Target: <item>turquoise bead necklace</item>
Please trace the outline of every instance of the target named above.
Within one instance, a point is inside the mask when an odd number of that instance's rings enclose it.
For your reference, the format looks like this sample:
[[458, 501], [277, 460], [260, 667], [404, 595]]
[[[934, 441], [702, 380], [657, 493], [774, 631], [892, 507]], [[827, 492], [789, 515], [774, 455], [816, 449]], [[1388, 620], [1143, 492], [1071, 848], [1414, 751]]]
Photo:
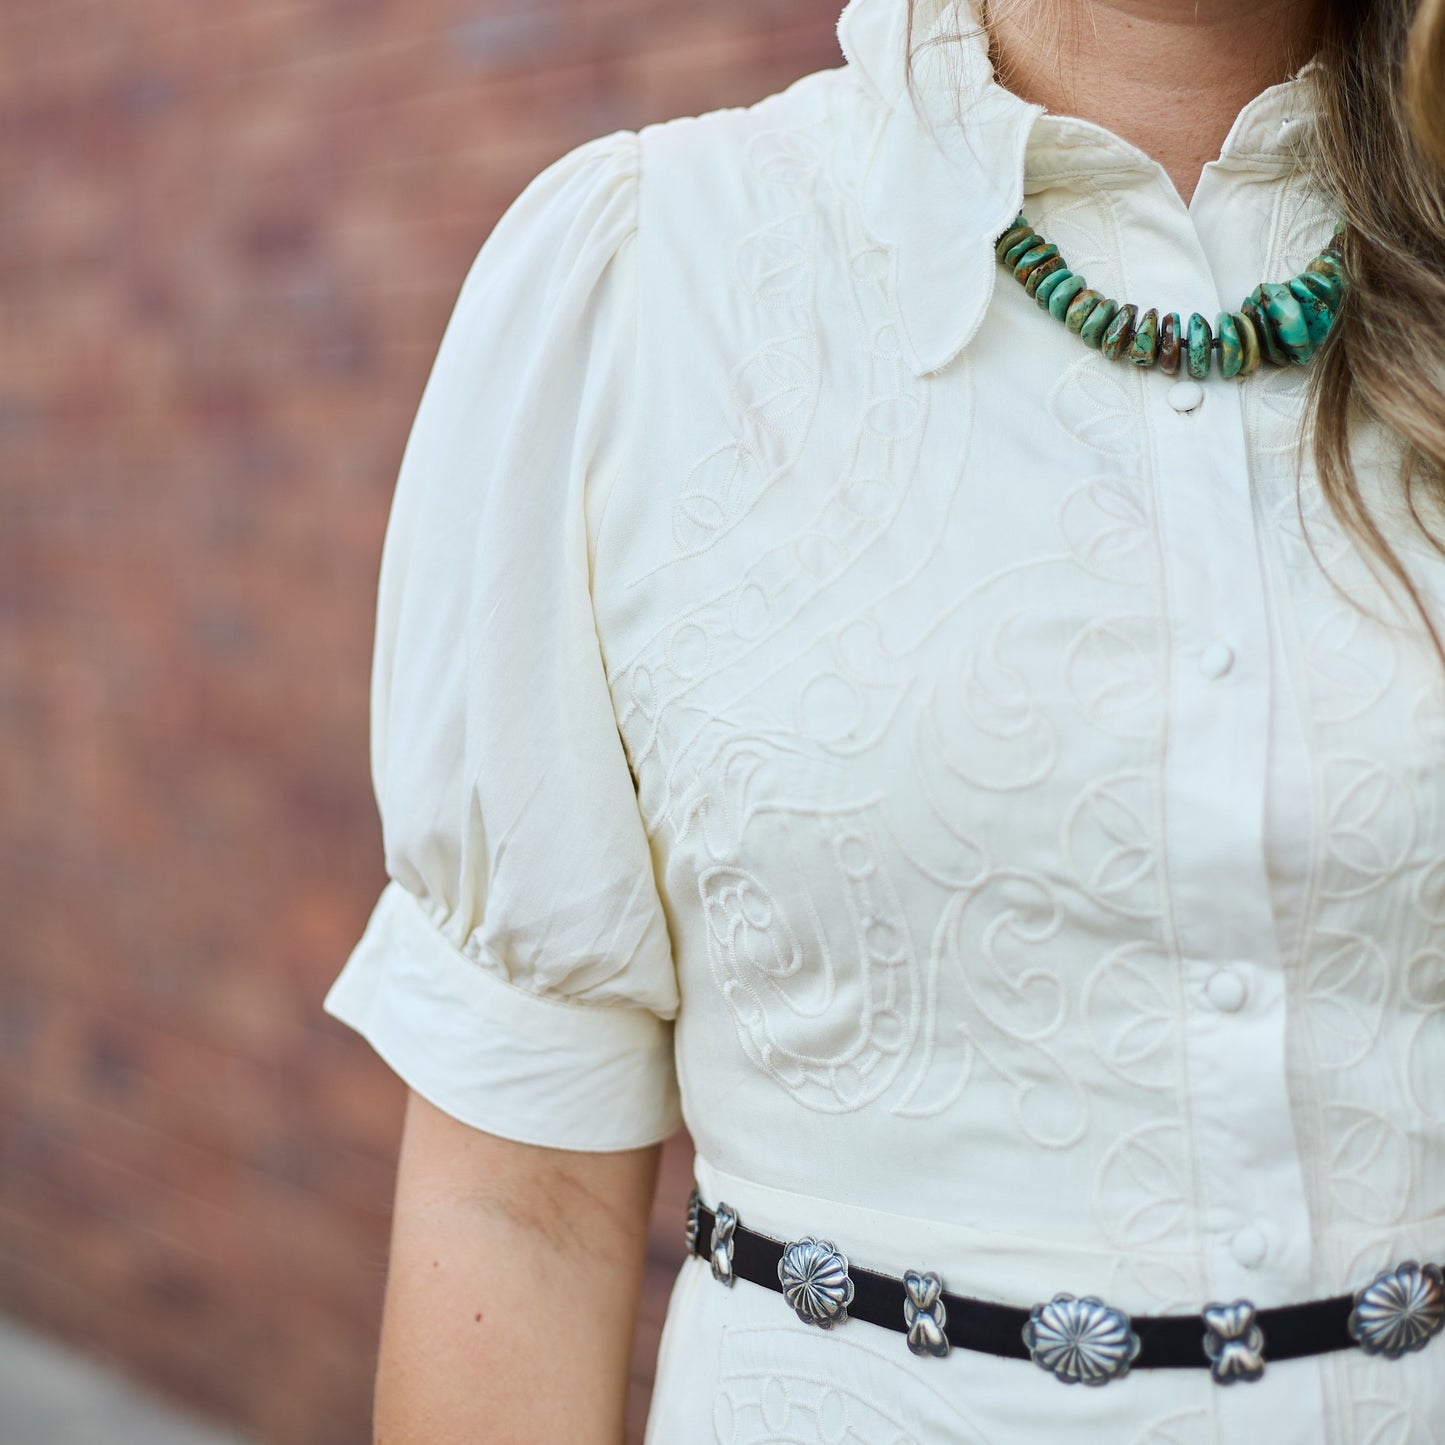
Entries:
[[1149, 310], [1141, 317], [1137, 306], [1108, 299], [1069, 268], [1057, 248], [1036, 232], [1021, 213], [995, 243], [996, 256], [1045, 311], [1111, 360], [1124, 359], [1141, 368], [1157, 367], [1167, 375], [1176, 375], [1183, 365], [1194, 380], [1206, 380], [1215, 361], [1223, 378], [1241, 379], [1268, 363], [1274, 366], [1305, 365], [1331, 329], [1344, 298], [1348, 284], [1340, 242], [1345, 226], [1337, 223], [1332, 239], [1299, 275], [1284, 283], [1261, 283], [1235, 312], [1219, 312], [1213, 326], [1197, 311], [1182, 325], [1179, 313]]

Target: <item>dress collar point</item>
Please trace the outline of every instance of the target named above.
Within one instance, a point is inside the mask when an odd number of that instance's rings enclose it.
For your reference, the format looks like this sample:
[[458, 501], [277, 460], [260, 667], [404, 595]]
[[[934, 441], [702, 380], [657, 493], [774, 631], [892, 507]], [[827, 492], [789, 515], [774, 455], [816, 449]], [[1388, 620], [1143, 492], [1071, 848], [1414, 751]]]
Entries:
[[837, 23], [845, 59], [882, 106], [882, 131], [869, 149], [861, 189], [863, 215], [871, 237], [892, 250], [898, 309], [914, 376], [921, 376], [944, 369], [972, 339], [992, 298], [997, 268], [992, 247], [1023, 206], [1026, 153], [1033, 124], [1046, 107], [1025, 100], [994, 82], [977, 0], [920, 0], [914, 31], [930, 39], [956, 30], [966, 38], [962, 47], [924, 46], [915, 57], [913, 90], [904, 78], [906, 0], [850, 0]]
[[[999, 270], [993, 250], [995, 239], [1017, 212], [1017, 205], [995, 225], [978, 215], [967, 218], [972, 224], [966, 228], [960, 212], [936, 217], [935, 225], [954, 224], [951, 233], [920, 228], [908, 231], [896, 250], [897, 301], [914, 374], [917, 378], [942, 370], [951, 363], [975, 336], [992, 299]], [[987, 221], [984, 231], [976, 228], [981, 221]]]
[[1044, 110], [1009, 97], [1005, 112], [961, 135], [956, 129], [943, 131], [944, 143], [929, 130], [906, 97], [892, 110], [863, 187], [863, 210], [872, 237], [893, 250], [898, 304], [916, 377], [938, 371], [953, 360], [977, 331], [993, 293], [997, 272], [994, 244], [1024, 205], [1024, 156], [1032, 121]]

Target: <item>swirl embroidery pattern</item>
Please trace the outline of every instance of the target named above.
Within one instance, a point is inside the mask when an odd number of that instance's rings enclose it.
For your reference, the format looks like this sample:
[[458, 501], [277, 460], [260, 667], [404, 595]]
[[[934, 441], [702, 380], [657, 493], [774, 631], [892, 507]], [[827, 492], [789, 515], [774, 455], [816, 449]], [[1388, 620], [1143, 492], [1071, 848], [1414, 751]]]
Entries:
[[[652, 305], [694, 307], [701, 388], [679, 420], [657, 407], [638, 466], [617, 481], [608, 515], [625, 519], [600, 617], [609, 690], [671, 923], [682, 995], [676, 1054], [692, 1136], [746, 1219], [753, 1204], [859, 1261], [936, 1272], [959, 1292], [1106, 1300], [1133, 1315], [1351, 1289], [1403, 1258], [1438, 1258], [1445, 1185], [1445, 678], [1332, 513], [1309, 464], [1295, 483], [1305, 398], [1300, 368], [1278, 368], [1194, 405], [1047, 328], [1019, 287], [996, 289], [964, 345], [942, 365], [944, 323], [920, 315], [916, 276], [938, 260], [870, 200], [898, 137], [887, 113], [860, 121], [856, 93], [818, 80], [776, 124], [766, 109], [735, 115], [725, 203], [691, 263], [719, 283], [699, 299], [665, 292]], [[1209, 294], [1236, 267], [1289, 275], [1318, 250], [1333, 220], [1296, 178], [1263, 186], [1274, 151], [1211, 173], [1195, 215], [1164, 204], [1135, 156], [1107, 186], [1085, 173], [1106, 142], [1047, 115], [1034, 122], [1044, 166], [1024, 173], [1030, 215], [1113, 294]], [[930, 1437], [929, 1369], [984, 1369], [966, 1360], [854, 1355], [855, 1328], [778, 1330], [776, 1359], [748, 1356], [753, 1316], [726, 1328], [711, 1425], [719, 1442], [974, 1440], [957, 1415]], [[1300, 1417], [1325, 1445], [1434, 1439], [1433, 1386], [1344, 1358], [1298, 1370]], [[1287, 1434], [1281, 1370], [1266, 1369], [1248, 1392], [1217, 1390], [1207, 1372], [1128, 1415], [1091, 1418], [1078, 1437], [1155, 1445], [1216, 1445], [1239, 1437], [1238, 1396]], [[1445, 563], [1411, 540], [1397, 512], [1383, 514], [1428, 599], [1445, 611]], [[1216, 1331], [1221, 1373], [1252, 1378], [1257, 1350], [1243, 1315]], [[1221, 193], [1248, 205], [1257, 226], [1222, 239]], [[1362, 467], [1368, 497], [1388, 495], [1387, 448]], [[1142, 217], [1170, 244], [1140, 246]]]

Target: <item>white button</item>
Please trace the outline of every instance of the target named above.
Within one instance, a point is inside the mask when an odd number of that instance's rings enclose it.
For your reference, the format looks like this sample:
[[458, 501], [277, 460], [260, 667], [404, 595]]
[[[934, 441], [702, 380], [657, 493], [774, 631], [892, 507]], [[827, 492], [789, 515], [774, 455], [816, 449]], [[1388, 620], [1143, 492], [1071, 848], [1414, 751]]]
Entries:
[[1264, 1262], [1268, 1249], [1267, 1240], [1260, 1230], [1252, 1226], [1246, 1226], [1235, 1234], [1230, 1243], [1231, 1252], [1238, 1263], [1244, 1268], [1254, 1269]]
[[1220, 641], [1206, 647], [1200, 655], [1198, 664], [1201, 672], [1209, 678], [1219, 678], [1226, 674], [1232, 666], [1235, 656], [1232, 648]]
[[1201, 406], [1205, 396], [1203, 388], [1197, 381], [1186, 379], [1174, 383], [1166, 394], [1166, 398], [1170, 406], [1178, 412], [1183, 413], [1193, 412]]
[[1238, 973], [1231, 969], [1219, 969], [1206, 982], [1206, 994], [1211, 1004], [1221, 1012], [1234, 1013], [1242, 1007], [1247, 997], [1247, 989], [1244, 981]]

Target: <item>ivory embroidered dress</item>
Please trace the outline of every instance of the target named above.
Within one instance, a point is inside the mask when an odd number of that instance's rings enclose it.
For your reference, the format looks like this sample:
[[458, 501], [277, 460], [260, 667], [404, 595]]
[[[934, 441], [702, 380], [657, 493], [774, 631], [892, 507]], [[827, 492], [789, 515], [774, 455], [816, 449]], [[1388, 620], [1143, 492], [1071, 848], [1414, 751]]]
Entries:
[[[1445, 688], [1422, 632], [1335, 525], [1306, 466], [1301, 528], [1292, 469], [1308, 373], [1299, 367], [1205, 383], [1200, 405], [1168, 377], [1108, 361], [1045, 316], [995, 262], [991, 243], [1021, 209], [1106, 296], [1213, 318], [1263, 281], [1293, 276], [1329, 239], [1334, 219], [1290, 159], [1313, 116], [1307, 71], [1249, 102], [1187, 207], [1160, 166], [1104, 128], [1027, 105], [993, 82], [983, 41], [917, 53], [918, 113], [903, 86], [904, 0], [850, 0], [837, 27], [846, 60], [756, 104], [614, 133], [578, 146], [532, 180], [483, 245], [441, 347], [402, 467], [382, 565], [374, 678], [374, 768], [391, 885], [325, 1001], [414, 1088], [460, 1120], [520, 1141], [610, 1151], [659, 1140], [686, 1118], [702, 1197], [777, 1238], [821, 1235], [875, 1271], [935, 1270], [950, 1290], [1028, 1307], [1066, 1289], [1138, 1313], [1196, 1312], [1213, 1299], [1282, 1305], [1353, 1290], [1398, 1261], [1445, 1256]], [[671, 1300], [648, 1435], [654, 1445], [940, 1445], [1418, 1445], [1445, 1440], [1445, 1342], [1393, 1362], [1351, 1352], [1270, 1364], [1259, 1383], [1222, 1388], [1204, 1371], [1136, 1371], [1099, 1389], [1067, 1389], [1034, 1365], [965, 1351], [915, 1359], [901, 1335], [853, 1320], [825, 1334], [747, 1281], [726, 1290], [690, 1258]], [[1372, 430], [1359, 443], [1365, 484], [1432, 606], [1445, 602], [1445, 566], [1400, 518], [1387, 440]], [[915, 38], [972, 16], [925, 4]]]

